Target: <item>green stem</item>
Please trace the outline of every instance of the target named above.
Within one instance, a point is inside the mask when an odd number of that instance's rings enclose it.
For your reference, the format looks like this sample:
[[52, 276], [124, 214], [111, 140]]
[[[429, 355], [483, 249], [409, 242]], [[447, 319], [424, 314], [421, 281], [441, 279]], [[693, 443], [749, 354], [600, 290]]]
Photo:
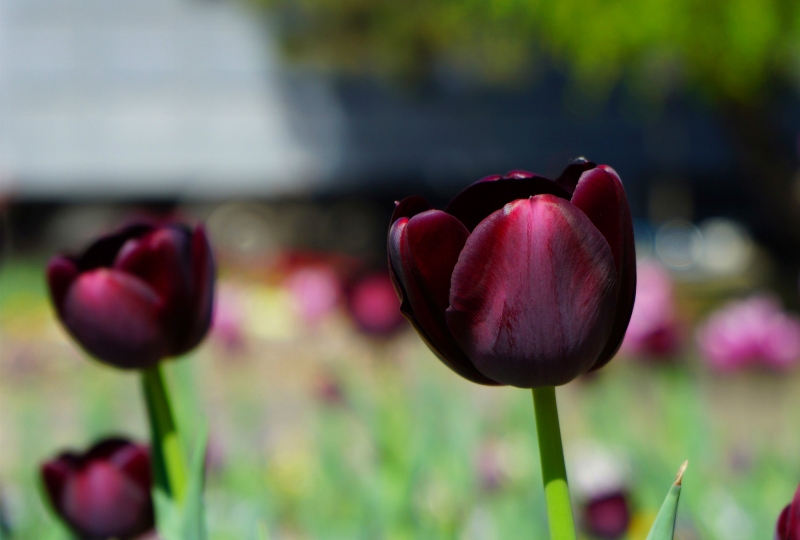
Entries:
[[544, 487], [551, 540], [575, 540], [576, 536], [563, 452], [556, 399], [554, 387], [533, 388], [533, 398]]
[[186, 458], [171, 405], [169, 393], [161, 365], [153, 367], [142, 371], [142, 381], [151, 432], [151, 447], [152, 463], [156, 487], [160, 488], [168, 496], [179, 503], [183, 501], [188, 480]]

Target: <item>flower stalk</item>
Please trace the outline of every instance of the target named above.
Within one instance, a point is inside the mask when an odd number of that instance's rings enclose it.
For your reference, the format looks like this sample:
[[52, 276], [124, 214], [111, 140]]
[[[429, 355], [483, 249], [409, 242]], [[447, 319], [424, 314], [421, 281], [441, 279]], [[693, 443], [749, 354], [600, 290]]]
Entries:
[[157, 489], [161, 489], [166, 495], [178, 503], [182, 502], [185, 496], [188, 477], [186, 457], [174, 415], [168, 389], [161, 364], [141, 371], [143, 388], [151, 431], [151, 446], [154, 482]]
[[543, 480], [551, 540], [576, 540], [576, 534], [564, 459], [555, 391], [553, 386], [532, 389]]

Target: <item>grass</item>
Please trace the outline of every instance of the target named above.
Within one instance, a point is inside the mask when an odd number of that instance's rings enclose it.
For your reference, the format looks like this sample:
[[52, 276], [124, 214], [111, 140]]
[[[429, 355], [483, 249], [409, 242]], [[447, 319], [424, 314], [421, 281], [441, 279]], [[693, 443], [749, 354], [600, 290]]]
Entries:
[[[546, 538], [546, 522], [533, 412], [529, 390], [485, 388], [463, 381], [441, 365], [409, 329], [387, 342], [360, 336], [341, 313], [311, 329], [295, 323], [291, 332], [266, 332], [258, 312], [289, 313], [280, 296], [260, 282], [239, 283], [262, 300], [248, 311], [245, 349], [228, 350], [212, 335], [194, 355], [166, 365], [176, 395], [176, 410], [189, 442], [204, 418], [211, 428], [207, 505], [212, 539], [471, 539]], [[708, 371], [690, 350], [678, 363], [658, 366], [620, 357], [596, 375], [557, 389], [569, 472], [571, 449], [584, 441], [613, 450], [629, 465], [629, 487], [636, 512], [629, 539], [643, 539], [682, 461], [689, 458], [679, 518], [679, 539], [739, 540], [771, 538], [776, 517], [800, 481], [800, 377], [751, 372], [722, 376]], [[84, 448], [99, 436], [121, 433], [143, 440], [148, 434], [137, 375], [114, 370], [85, 358], [55, 322], [45, 294], [41, 264], [13, 261], [0, 273], [0, 487], [5, 513], [19, 539], [68, 539], [66, 532], [49, 516], [38, 492], [38, 463], [65, 448]], [[321, 380], [340, 389], [340, 398], [319, 392]]]

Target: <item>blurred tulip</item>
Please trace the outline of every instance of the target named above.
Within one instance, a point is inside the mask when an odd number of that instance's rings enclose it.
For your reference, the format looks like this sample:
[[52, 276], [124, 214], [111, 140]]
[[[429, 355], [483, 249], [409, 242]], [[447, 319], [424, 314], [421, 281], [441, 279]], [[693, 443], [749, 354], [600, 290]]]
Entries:
[[490, 385], [505, 384], [528, 388], [565, 384], [586, 371], [604, 366], [618, 350], [629, 322], [636, 290], [636, 267], [631, 216], [622, 184], [613, 168], [579, 160], [568, 167], [555, 182], [522, 170], [485, 178], [463, 190], [443, 211], [434, 210], [420, 197], [409, 197], [396, 205], [388, 240], [390, 266], [404, 314], [439, 358], [455, 372], [473, 382]]
[[624, 537], [631, 523], [632, 515], [629, 492], [630, 478], [629, 464], [625, 455], [595, 441], [580, 441], [571, 446], [569, 454], [570, 470], [570, 479], [576, 495], [580, 503], [578, 507], [583, 528], [592, 538], [615, 539]]
[[655, 262], [646, 262], [637, 265], [637, 283], [636, 298], [630, 322], [621, 348], [623, 352], [632, 356], [659, 358], [667, 357], [677, 353], [680, 348], [680, 328], [677, 318], [672, 280], [666, 270]]
[[484, 491], [491, 492], [499, 490], [502, 486], [508, 482], [509, 478], [507, 470], [508, 465], [501, 444], [496, 441], [489, 440], [480, 445], [478, 452], [476, 463], [478, 481], [481, 487]]
[[350, 315], [358, 328], [366, 334], [388, 336], [401, 328], [405, 321], [399, 309], [400, 304], [394, 290], [390, 276], [385, 272], [376, 272], [360, 279], [350, 288], [348, 296], [348, 307]]
[[197, 345], [205, 335], [211, 319], [215, 274], [213, 257], [203, 228], [199, 226], [193, 231], [181, 225], [155, 227], [141, 224], [126, 227], [113, 234], [98, 239], [79, 257], [56, 256], [49, 263], [47, 273], [51, 297], [60, 319], [69, 332], [91, 355], [104, 362], [121, 368], [136, 369], [151, 367], [164, 358], [183, 354]]
[[595, 497], [586, 502], [583, 508], [583, 521], [586, 531], [593, 537], [610, 540], [623, 538], [626, 534], [631, 521], [631, 514], [628, 496], [625, 492], [619, 491]]
[[318, 374], [314, 390], [314, 396], [321, 404], [329, 406], [341, 406], [346, 405], [347, 401], [341, 382], [338, 376], [331, 371], [326, 371]]
[[730, 371], [753, 365], [762, 365], [775, 369], [784, 369], [795, 365], [800, 359], [800, 318], [788, 314], [782, 310], [779, 302], [771, 297], [757, 295], [744, 300], [731, 302], [713, 314], [698, 331], [698, 342], [704, 357], [711, 366], [722, 371]]
[[800, 485], [798, 488], [791, 503], [784, 508], [778, 519], [776, 527], [775, 540], [800, 540]]
[[333, 312], [339, 303], [342, 292], [342, 286], [339, 278], [333, 268], [322, 266], [309, 266], [295, 271], [287, 278], [286, 285], [293, 298], [296, 312], [308, 324], [316, 324]]
[[151, 478], [149, 452], [147, 447], [118, 438], [111, 438], [97, 443], [84, 454], [67, 452], [44, 464], [41, 471], [46, 493], [54, 510], [79, 538], [86, 540], [103, 540], [111, 538], [122, 540], [131, 539], [148, 531], [154, 527], [154, 515], [151, 497]]

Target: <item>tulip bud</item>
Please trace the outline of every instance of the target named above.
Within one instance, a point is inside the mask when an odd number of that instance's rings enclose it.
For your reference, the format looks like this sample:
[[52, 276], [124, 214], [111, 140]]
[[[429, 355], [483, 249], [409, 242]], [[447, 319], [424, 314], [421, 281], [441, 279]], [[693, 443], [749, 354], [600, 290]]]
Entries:
[[59, 516], [81, 540], [131, 539], [148, 531], [154, 527], [154, 516], [151, 495], [151, 478], [149, 452], [147, 447], [118, 438], [110, 438], [97, 443], [84, 454], [66, 452], [42, 465], [41, 472], [46, 492], [53, 508]]
[[779, 517], [776, 528], [775, 540], [800, 540], [800, 485], [798, 488], [791, 503], [784, 508]]
[[466, 188], [441, 212], [417, 196], [398, 203], [392, 218], [388, 244], [390, 268], [403, 313], [438, 357], [457, 373], [474, 382], [489, 385], [506, 384], [527, 388], [561, 385], [610, 361], [620, 346], [631, 315], [636, 287], [636, 272], [632, 219], [622, 184], [614, 169], [580, 160], [568, 167], [556, 182], [521, 170], [488, 177]]
[[591, 536], [606, 540], [614, 540], [624, 537], [630, 524], [631, 516], [627, 494], [620, 491], [595, 497], [587, 501], [583, 508], [584, 527]]
[[47, 274], [51, 297], [59, 318], [69, 332], [89, 354], [108, 364], [127, 369], [140, 369], [153, 366], [163, 358], [180, 355], [195, 347], [207, 333], [211, 318], [215, 276], [214, 262], [204, 230], [200, 225], [194, 231], [179, 225], [157, 227], [146, 225], [133, 225], [97, 240], [80, 257], [56, 256], [49, 262]]

